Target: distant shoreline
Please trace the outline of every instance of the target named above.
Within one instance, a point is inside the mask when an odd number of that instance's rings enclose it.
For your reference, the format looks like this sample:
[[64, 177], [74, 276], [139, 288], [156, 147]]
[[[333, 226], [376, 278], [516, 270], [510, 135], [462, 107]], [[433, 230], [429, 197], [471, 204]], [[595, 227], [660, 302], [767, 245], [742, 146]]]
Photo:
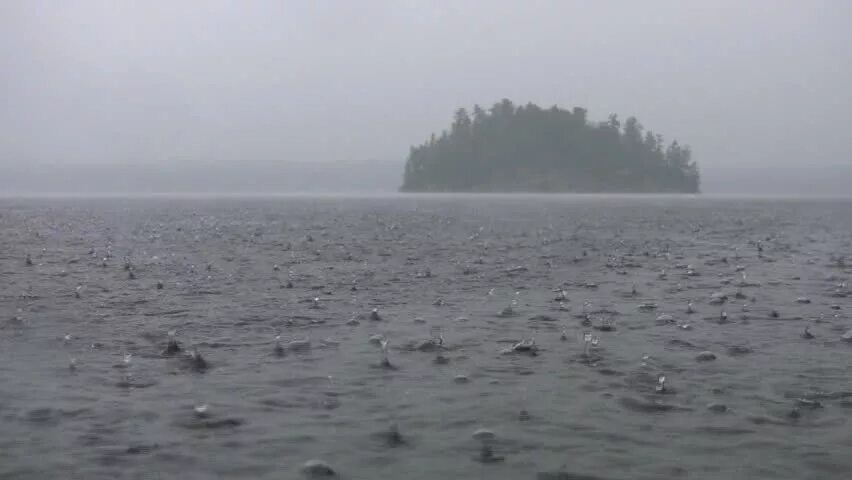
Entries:
[[93, 192], [85, 193], [63, 192], [48, 192], [0, 193], [0, 200], [12, 200], [93, 199], [184, 199], [188, 200], [301, 198], [331, 199], [335, 198], [358, 199], [390, 199], [394, 198], [427, 199], [493, 199], [497, 198], [514, 199], [540, 199], [544, 200], [575, 199], [593, 200], [598, 199], [617, 199], [658, 200], [671, 199], [706, 200], [710, 201], [725, 200], [852, 200], [852, 194], [842, 194], [830, 193], [824, 194], [730, 193], [703, 193], [699, 194], [687, 193], [594, 193], [486, 192], [481, 193], [467, 192], [398, 192], [388, 191], [386, 192], [196, 192]]
[[[403, 168], [400, 162], [378, 162], [341, 165], [329, 163], [299, 164], [283, 162], [274, 166], [246, 163], [239, 170], [202, 164], [175, 165], [170, 168], [154, 164], [123, 165], [119, 164], [96, 166], [75, 164], [46, 166], [38, 164], [28, 166], [0, 165], [0, 197], [96, 195], [100, 196], [179, 195], [224, 195], [229, 196], [262, 195], [385, 195], [397, 193]], [[701, 195], [754, 195], [781, 198], [791, 196], [843, 196], [852, 194], [852, 166], [833, 166], [814, 168], [774, 167], [761, 168], [705, 166], [702, 170]], [[528, 193], [551, 195], [592, 195], [604, 192], [525, 192], [514, 190], [506, 195], [524, 195]], [[476, 195], [505, 194], [491, 191], [471, 194]], [[440, 194], [445, 192], [418, 192], [406, 194]], [[646, 192], [641, 195], [652, 195], [665, 192]]]
[[604, 122], [590, 122], [585, 108], [540, 107], [532, 103], [517, 105], [505, 98], [486, 110], [475, 104], [470, 114], [464, 106], [455, 111], [451, 125], [442, 131], [434, 133], [424, 142], [410, 147], [400, 192], [434, 192], [529, 191], [545, 193], [577, 192], [672, 193], [700, 193], [700, 173], [697, 163], [693, 161], [691, 148], [674, 140], [666, 142], [662, 136], [644, 128], [635, 117], [629, 117], [622, 123], [614, 113]]

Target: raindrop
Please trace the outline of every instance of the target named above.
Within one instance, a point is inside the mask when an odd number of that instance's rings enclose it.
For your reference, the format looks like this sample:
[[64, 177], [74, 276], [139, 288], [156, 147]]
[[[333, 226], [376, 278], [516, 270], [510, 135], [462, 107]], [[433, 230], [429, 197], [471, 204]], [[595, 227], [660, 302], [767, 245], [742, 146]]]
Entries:
[[207, 404], [194, 405], [193, 410], [196, 416], [200, 418], [205, 418], [209, 416], [209, 412], [208, 411], [209, 409]]
[[657, 384], [654, 390], [658, 393], [666, 393], [667, 389], [666, 384], [666, 376], [663, 374], [658, 375]]

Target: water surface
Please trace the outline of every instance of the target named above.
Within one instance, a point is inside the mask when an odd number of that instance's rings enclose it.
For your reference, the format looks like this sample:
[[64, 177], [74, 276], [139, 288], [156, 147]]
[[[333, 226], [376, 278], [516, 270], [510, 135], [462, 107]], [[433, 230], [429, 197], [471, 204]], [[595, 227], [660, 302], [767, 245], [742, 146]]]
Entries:
[[[852, 269], [852, 204], [848, 199], [720, 198], [661, 196], [422, 196], [195, 198], [186, 197], [2, 199], [0, 209], [0, 478], [299, 478], [302, 463], [323, 458], [344, 478], [639, 479], [847, 479], [852, 471], [850, 345], [840, 337], [850, 329], [847, 280]], [[186, 350], [196, 345], [210, 366], [198, 372], [184, 356], [162, 356], [171, 329]], [[497, 433], [494, 450], [504, 461], [483, 464], [472, 433], [483, 426]], [[410, 348], [432, 336], [434, 327], [441, 327], [448, 363], [435, 364], [436, 353]], [[500, 354], [515, 341], [535, 337], [538, 356]], [[387, 337], [393, 370], [380, 367], [380, 349], [368, 340], [377, 333]], [[310, 339], [312, 348], [273, 353], [277, 334], [283, 341]], [[383, 433], [396, 423], [407, 443], [392, 447]], [[599, 337], [599, 345], [584, 356], [583, 333]], [[668, 393], [655, 393], [658, 375], [666, 374]], [[715, 361], [695, 361], [703, 350], [715, 353]], [[209, 407], [203, 419], [193, 409], [201, 403]], [[611, 321], [614, 332], [594, 329]], [[369, 320], [375, 307], [383, 320]], [[513, 315], [497, 315], [511, 304]], [[815, 338], [802, 338], [807, 325]]]

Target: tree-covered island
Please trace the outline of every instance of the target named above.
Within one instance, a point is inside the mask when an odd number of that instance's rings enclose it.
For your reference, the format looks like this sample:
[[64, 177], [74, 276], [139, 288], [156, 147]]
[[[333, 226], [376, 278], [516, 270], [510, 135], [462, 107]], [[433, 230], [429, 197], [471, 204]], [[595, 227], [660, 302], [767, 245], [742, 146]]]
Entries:
[[530, 103], [525, 106], [517, 106], [506, 98], [486, 111], [476, 105], [470, 114], [463, 108], [457, 109], [450, 129], [411, 149], [406, 164], [401, 192], [664, 192], [697, 193], [699, 189], [699, 173], [688, 146], [673, 141], [666, 146], [662, 136], [646, 130], [633, 116], [622, 123], [612, 114], [606, 122], [594, 123], [587, 120], [587, 110], [577, 107], [570, 110], [553, 107], [544, 109]]

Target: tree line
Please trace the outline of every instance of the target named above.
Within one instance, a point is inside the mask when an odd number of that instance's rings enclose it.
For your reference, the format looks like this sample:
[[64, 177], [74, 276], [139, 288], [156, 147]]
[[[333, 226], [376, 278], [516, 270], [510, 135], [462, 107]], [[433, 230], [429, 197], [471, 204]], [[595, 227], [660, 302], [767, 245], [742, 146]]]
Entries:
[[476, 105], [470, 113], [464, 108], [456, 109], [450, 129], [433, 135], [423, 144], [411, 147], [405, 168], [401, 191], [412, 192], [668, 192], [697, 193], [700, 187], [700, 176], [689, 146], [680, 144], [675, 140], [666, 145], [662, 136], [644, 128], [635, 117], [629, 117], [622, 123], [614, 113], [605, 122], [590, 122], [585, 108], [563, 109], [555, 106], [545, 109], [531, 103], [519, 107], [506, 98], [486, 110]]

